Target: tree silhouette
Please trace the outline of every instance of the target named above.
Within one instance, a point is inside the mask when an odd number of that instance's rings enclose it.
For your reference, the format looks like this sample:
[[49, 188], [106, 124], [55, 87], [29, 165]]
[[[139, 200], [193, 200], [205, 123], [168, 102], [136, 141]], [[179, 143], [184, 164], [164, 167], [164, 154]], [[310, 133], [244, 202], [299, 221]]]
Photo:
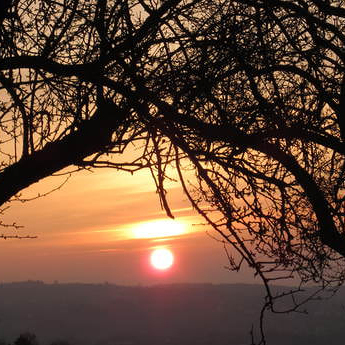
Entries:
[[36, 335], [32, 333], [28, 332], [18, 335], [20, 336], [14, 341], [14, 345], [38, 345], [38, 343]]
[[[106, 166], [132, 171], [151, 168], [164, 209], [172, 217], [164, 188], [167, 166], [175, 166], [183, 187], [192, 205], [217, 232], [228, 251], [230, 268], [237, 271], [246, 262], [264, 282], [268, 293], [266, 308], [273, 309], [275, 298], [268, 287], [271, 281], [298, 276], [303, 284], [313, 281], [324, 287], [343, 284], [345, 248], [344, 232], [345, 80], [344, 68], [345, 56], [345, 7], [340, 1], [307, 0], [281, 1], [168, 0], [160, 2], [137, 0], [68, 0], [61, 2], [6, 0], [0, 21], [1, 141], [0, 205], [16, 197], [20, 191], [35, 182], [71, 165], [81, 168]], [[131, 143], [137, 146], [137, 157], [130, 162], [121, 160], [121, 155]], [[186, 172], [195, 171], [195, 180], [187, 181]]]

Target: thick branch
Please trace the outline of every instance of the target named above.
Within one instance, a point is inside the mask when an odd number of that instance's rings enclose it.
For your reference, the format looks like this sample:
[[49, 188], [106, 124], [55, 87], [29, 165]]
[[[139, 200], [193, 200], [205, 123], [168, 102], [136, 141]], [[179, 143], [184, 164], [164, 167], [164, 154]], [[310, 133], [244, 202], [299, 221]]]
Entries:
[[301, 167], [295, 159], [271, 144], [267, 144], [263, 143], [257, 147], [258, 150], [267, 154], [282, 164], [288, 170], [292, 173], [305, 192], [308, 199], [312, 206], [318, 221], [320, 230], [319, 235], [320, 241], [340, 254], [345, 258], [345, 236], [339, 233], [332, 217], [328, 203], [319, 187], [310, 174]]
[[105, 151], [111, 143], [111, 138], [114, 131], [122, 124], [126, 114], [115, 108], [108, 105], [98, 109], [92, 118], [81, 125], [77, 131], [73, 132], [57, 142], [49, 143], [41, 150], [37, 151], [6, 168], [0, 175], [0, 206], [20, 191], [43, 178], [48, 176], [68, 166], [73, 164], [77, 165], [79, 161], [88, 156], [97, 152]]
[[253, 135], [247, 135], [236, 129], [219, 126], [205, 123], [192, 117], [182, 116], [172, 110], [174, 109], [163, 102], [159, 102], [160, 104], [162, 113], [167, 116], [168, 121], [173, 120], [178, 125], [182, 123], [188, 126], [188, 128], [196, 131], [203, 139], [210, 140], [217, 140], [241, 147], [249, 147], [266, 154], [282, 164], [286, 169], [292, 173], [305, 192], [308, 199], [312, 206], [319, 223], [320, 230], [319, 237], [322, 242], [345, 257], [345, 236], [339, 233], [332, 217], [328, 203], [319, 187], [315, 181], [306, 170], [301, 167], [295, 159], [281, 150], [275, 145], [264, 141], [263, 138], [259, 138]]

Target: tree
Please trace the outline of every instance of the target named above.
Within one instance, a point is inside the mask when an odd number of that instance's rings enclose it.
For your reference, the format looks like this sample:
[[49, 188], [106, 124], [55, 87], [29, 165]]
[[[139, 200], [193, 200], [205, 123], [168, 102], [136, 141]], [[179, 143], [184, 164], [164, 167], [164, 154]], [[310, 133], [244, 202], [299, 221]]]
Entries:
[[[324, 287], [342, 285], [344, 278], [345, 242], [344, 238], [345, 76], [344, 72], [345, 8], [341, 1], [305, 0], [283, 1], [168, 0], [160, 2], [140, 0], [99, 0], [33, 1], [7, 0], [0, 18], [1, 50], [0, 54], [1, 112], [1, 141], [0, 204], [18, 197], [19, 192], [31, 184], [72, 164], [78, 168], [108, 166], [132, 171], [151, 168], [164, 209], [172, 217], [164, 187], [168, 165], [174, 166], [191, 203], [215, 230], [228, 250], [230, 268], [238, 270], [245, 261], [261, 278], [267, 289], [267, 302], [264, 309], [274, 310], [275, 297], [268, 286], [271, 281], [298, 276], [303, 284], [313, 281]], [[121, 154], [134, 142], [140, 148], [137, 158], [131, 162], [121, 162]], [[195, 180], [188, 183], [185, 172], [195, 171]]]
[[24, 333], [23, 333], [14, 341], [14, 345], [38, 345], [38, 343], [36, 335], [32, 333], [28, 332]]
[[[146, 80], [151, 80], [153, 71], [147, 71], [147, 66], [155, 61], [154, 51], [149, 57], [150, 50], [155, 48], [155, 37], [161, 26], [179, 9], [183, 12], [183, 6], [177, 7], [178, 1], [167, 1], [156, 10], [140, 2], [112, 1], [108, 7], [106, 1], [85, 2], [74, 0], [65, 2], [29, 2], [13, 1], [2, 24], [2, 32], [1, 71], [0, 80], [4, 94], [2, 105], [2, 130], [4, 138], [2, 142], [3, 150], [1, 196], [0, 203], [3, 204], [25, 187], [72, 164], [84, 166], [96, 161], [101, 154], [107, 152], [122, 151], [124, 146], [134, 138], [140, 137], [143, 130], [140, 125], [134, 126], [135, 118], [133, 104], [137, 107], [144, 107], [137, 100], [129, 100], [133, 93], [130, 78], [140, 71], [148, 74]], [[83, 162], [83, 158], [96, 154], [91, 163]], [[140, 19], [145, 15], [146, 19]]]
[[[320, 283], [321, 288], [342, 285], [344, 278], [344, 256], [345, 252], [344, 229], [344, 98], [345, 83], [344, 66], [344, 6], [337, 2], [309, 1], [237, 1], [203, 5], [203, 11], [194, 19], [195, 31], [189, 32], [190, 56], [195, 62], [187, 75], [179, 72], [181, 86], [187, 83], [183, 76], [195, 82], [174, 102], [180, 106], [175, 112], [174, 128], [170, 123], [174, 120], [166, 115], [164, 124], [159, 128], [188, 158], [187, 164], [176, 154], [176, 161], [182, 184], [191, 202], [220, 235], [220, 240], [226, 245], [230, 244], [238, 253], [237, 258], [228, 251], [231, 269], [238, 270], [245, 261], [261, 278], [267, 288], [267, 300], [264, 308], [279, 312], [274, 303], [277, 298], [270, 290], [269, 282], [299, 276], [302, 285], [312, 282]], [[183, 170], [178, 168], [187, 166], [195, 171], [198, 183], [190, 188], [184, 181]], [[300, 302], [293, 301], [292, 310], [300, 308]], [[192, 65], [187, 59], [182, 68]]]

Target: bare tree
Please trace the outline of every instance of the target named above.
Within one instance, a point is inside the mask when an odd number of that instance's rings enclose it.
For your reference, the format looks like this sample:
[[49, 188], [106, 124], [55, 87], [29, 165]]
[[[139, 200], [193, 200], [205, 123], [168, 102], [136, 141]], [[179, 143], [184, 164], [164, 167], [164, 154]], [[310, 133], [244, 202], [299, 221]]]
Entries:
[[15, 2], [9, 7], [1, 28], [1, 59], [2, 111], [1, 122], [2, 140], [1, 144], [2, 160], [0, 203], [3, 204], [25, 187], [71, 164], [85, 166], [83, 159], [91, 155], [121, 151], [125, 145], [145, 131], [136, 117], [135, 110], [142, 105], [131, 97], [133, 85], [131, 79], [138, 73], [146, 73], [148, 82], [155, 71], [147, 71], [150, 63], [156, 64], [155, 55], [157, 30], [179, 9], [178, 1], [168, 1], [158, 8], [148, 6], [143, 2], [121, 1], [102, 1], [86, 2], [74, 0], [58, 2], [43, 1]]
[[[220, 241], [233, 249], [228, 251], [230, 268], [237, 271], [245, 261], [261, 277], [267, 289], [267, 298], [264, 309], [280, 312], [275, 306], [275, 300], [286, 295], [273, 295], [269, 287], [269, 282], [299, 277], [302, 286], [310, 282], [320, 283], [321, 288], [338, 286], [343, 283], [345, 270], [344, 205], [344, 108], [345, 72], [344, 27], [345, 19], [344, 4], [340, 2], [308, 1], [245, 1], [201, 3], [198, 16], [193, 17], [193, 29], [182, 29], [190, 35], [185, 50], [187, 56], [176, 81], [182, 88], [173, 99], [172, 105], [160, 104], [163, 118], [157, 126], [162, 134], [168, 137], [175, 146], [176, 163], [182, 184], [191, 202], [220, 235]], [[197, 182], [194, 186], [185, 182], [184, 168], [194, 169]], [[298, 310], [302, 302], [292, 299], [291, 310]], [[266, 343], [263, 334], [260, 343]]]
[[[145, 167], [151, 169], [164, 209], [172, 217], [164, 188], [167, 166], [174, 166], [178, 171], [182, 185], [191, 203], [219, 235], [227, 250], [231, 269], [238, 270], [246, 262], [263, 281], [267, 289], [266, 309], [275, 310], [274, 302], [277, 297], [271, 293], [269, 282], [298, 276], [302, 285], [315, 281], [323, 287], [342, 285], [344, 278], [345, 242], [344, 238], [345, 74], [345, 7], [342, 1], [305, 0], [281, 1], [168, 0], [164, 1], [128, 0], [96, 0], [32, 1], [8, 0], [1, 5], [4, 9], [0, 17], [1, 144], [0, 205], [8, 202], [27, 186], [72, 164], [80, 168], [105, 166], [134, 171]], [[130, 162], [121, 162], [121, 154], [131, 143], [138, 143], [138, 158]], [[184, 172], [195, 171], [195, 179], [188, 183]], [[292, 309], [297, 309], [301, 303], [295, 300]]]

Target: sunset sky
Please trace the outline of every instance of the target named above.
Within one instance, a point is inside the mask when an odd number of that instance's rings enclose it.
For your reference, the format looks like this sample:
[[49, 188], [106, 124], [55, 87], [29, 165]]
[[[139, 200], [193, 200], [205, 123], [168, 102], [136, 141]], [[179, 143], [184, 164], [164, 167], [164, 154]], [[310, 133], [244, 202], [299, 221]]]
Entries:
[[[176, 218], [177, 227], [169, 230], [170, 223], [163, 223], [169, 220], [162, 210], [149, 171], [139, 171], [133, 175], [111, 169], [104, 169], [93, 172], [84, 171], [74, 174], [62, 188], [47, 196], [26, 203], [14, 202], [5, 213], [4, 221], [26, 226], [18, 232], [24, 235], [37, 235], [38, 239], [12, 240], [0, 240], [1, 254], [0, 280], [4, 282], [11, 281], [35, 280], [67, 282], [107, 282], [127, 285], [193, 282], [229, 283], [240, 282], [259, 282], [252, 279], [252, 273], [248, 272], [237, 274], [226, 270], [227, 258], [222, 245], [210, 237], [207, 233], [209, 226], [201, 225], [202, 221], [191, 208], [177, 183], [169, 185], [168, 198]], [[174, 265], [169, 269], [162, 271], [153, 268], [150, 264], [150, 255], [155, 248], [166, 248], [172, 250], [174, 257]], [[32, 197], [38, 193], [42, 194], [62, 183], [66, 177], [47, 178], [23, 192], [23, 197]], [[162, 228], [166, 229], [164, 235], [174, 235], [162, 238], [155, 238], [155, 232]], [[5, 234], [11, 232], [3, 230]]]

